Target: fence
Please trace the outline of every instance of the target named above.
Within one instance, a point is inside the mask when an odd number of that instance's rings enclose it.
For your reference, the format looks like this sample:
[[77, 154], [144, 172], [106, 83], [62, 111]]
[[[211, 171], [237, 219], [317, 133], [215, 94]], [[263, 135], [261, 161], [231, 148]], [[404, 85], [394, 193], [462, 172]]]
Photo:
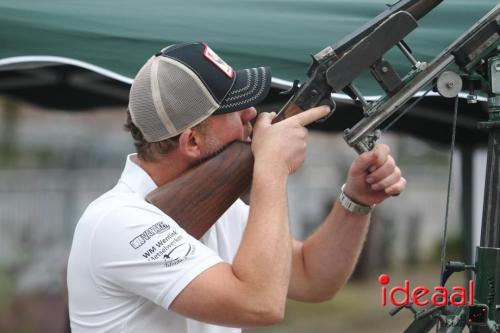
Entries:
[[45, 170], [0, 170], [0, 268], [4, 270], [15, 283], [16, 292], [29, 292], [42, 290], [58, 292], [65, 287], [64, 272], [74, 229], [79, 217], [90, 202], [115, 184], [120, 174], [120, 170]]

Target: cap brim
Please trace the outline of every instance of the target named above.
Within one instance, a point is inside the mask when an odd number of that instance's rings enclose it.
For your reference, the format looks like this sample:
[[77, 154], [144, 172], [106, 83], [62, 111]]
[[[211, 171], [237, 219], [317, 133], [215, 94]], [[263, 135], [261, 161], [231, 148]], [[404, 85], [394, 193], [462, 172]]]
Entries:
[[268, 95], [271, 85], [271, 71], [269, 67], [260, 67], [256, 68], [242, 70], [235, 73], [236, 77], [233, 85], [221, 103], [220, 106], [213, 114], [220, 114], [239, 111], [255, 105], [263, 101]]

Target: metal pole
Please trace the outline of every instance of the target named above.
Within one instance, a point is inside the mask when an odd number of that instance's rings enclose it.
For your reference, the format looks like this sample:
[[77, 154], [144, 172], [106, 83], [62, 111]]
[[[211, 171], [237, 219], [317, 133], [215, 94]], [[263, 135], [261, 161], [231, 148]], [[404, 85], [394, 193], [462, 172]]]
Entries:
[[[500, 210], [500, 184], [499, 180], [500, 174], [500, 63], [500, 57], [489, 58], [490, 89], [488, 102], [489, 120], [480, 124], [481, 127], [489, 131], [489, 136], [487, 162], [487, 169], [483, 210], [483, 216], [480, 245], [477, 249], [476, 262], [476, 281], [475, 291], [477, 304], [484, 304], [488, 306], [488, 317], [490, 326], [500, 326]], [[479, 328], [474, 327], [470, 332], [482, 332]]]
[[[472, 203], [473, 197], [472, 193], [473, 189], [473, 180], [472, 176], [473, 172], [473, 163], [472, 159], [473, 151], [473, 147], [469, 145], [464, 145], [461, 150], [461, 159], [462, 171], [461, 175], [462, 181], [462, 196], [461, 200], [462, 204], [462, 229], [464, 237], [463, 259], [466, 264], [473, 264], [473, 245], [472, 222]], [[466, 281], [472, 279], [472, 271], [466, 271]]]
[[482, 123], [482, 127], [489, 131], [489, 135], [486, 172], [485, 189], [483, 209], [482, 230], [480, 245], [481, 247], [500, 248], [500, 184], [499, 180], [500, 174], [500, 82], [500, 57], [490, 58], [489, 64], [490, 70], [491, 92], [488, 101], [489, 122]]

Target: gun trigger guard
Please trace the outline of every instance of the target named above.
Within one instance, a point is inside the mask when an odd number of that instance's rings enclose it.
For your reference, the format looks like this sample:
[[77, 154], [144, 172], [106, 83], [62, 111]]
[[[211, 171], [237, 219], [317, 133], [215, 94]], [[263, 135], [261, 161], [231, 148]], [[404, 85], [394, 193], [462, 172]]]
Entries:
[[293, 83], [292, 87], [289, 90], [280, 92], [279, 95], [283, 95], [287, 96], [290, 95], [294, 95], [295, 93], [299, 88], [299, 80], [294, 80]]
[[316, 123], [322, 123], [329, 119], [333, 114], [336, 108], [336, 104], [334, 100], [331, 98], [326, 98], [322, 100], [321, 100], [319, 104], [317, 105], [326, 105], [330, 107], [330, 112], [324, 117], [316, 121]]

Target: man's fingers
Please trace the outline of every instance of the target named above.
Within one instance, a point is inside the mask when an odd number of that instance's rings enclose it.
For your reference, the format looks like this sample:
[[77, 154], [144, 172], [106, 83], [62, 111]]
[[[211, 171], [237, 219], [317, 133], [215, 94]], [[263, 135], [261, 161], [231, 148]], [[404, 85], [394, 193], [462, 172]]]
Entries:
[[255, 128], [265, 127], [270, 126], [272, 121], [276, 115], [275, 111], [270, 113], [266, 112], [262, 112], [258, 117], [255, 123]]
[[353, 174], [358, 175], [362, 174], [368, 170], [369, 172], [373, 172], [385, 163], [389, 155], [390, 151], [389, 147], [384, 144], [377, 144], [372, 151], [366, 152], [360, 155], [355, 161], [353, 165], [351, 170]]
[[383, 179], [374, 184], [371, 185], [371, 188], [375, 191], [381, 190], [390, 187], [399, 181], [401, 177], [401, 172], [400, 170], [397, 166], [392, 173]]
[[320, 106], [313, 108], [300, 113], [290, 118], [296, 118], [302, 126], [305, 126], [314, 122], [326, 116], [330, 113], [330, 108], [327, 106]]
[[385, 189], [385, 192], [390, 195], [396, 195], [404, 191], [407, 182], [405, 178], [401, 177], [397, 183]]
[[385, 178], [395, 171], [395, 167], [396, 169], [396, 164], [394, 160], [391, 155], [389, 155], [386, 160], [386, 161], [382, 166], [378, 168], [374, 167], [375, 171], [369, 170], [373, 167], [370, 167], [368, 170], [370, 173], [366, 179], [367, 183], [370, 184], [374, 184]]

